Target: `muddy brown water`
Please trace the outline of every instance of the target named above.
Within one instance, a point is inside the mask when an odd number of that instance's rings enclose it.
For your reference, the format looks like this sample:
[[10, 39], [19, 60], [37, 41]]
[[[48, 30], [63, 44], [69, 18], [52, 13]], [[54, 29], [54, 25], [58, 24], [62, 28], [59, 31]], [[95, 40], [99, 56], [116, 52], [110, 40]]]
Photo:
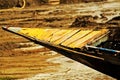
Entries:
[[[118, 4], [118, 2], [114, 3], [113, 2], [111, 3], [104, 3], [98, 4], [89, 3], [81, 4], [69, 5], [55, 6], [51, 6], [45, 5], [47, 6], [42, 6], [34, 8], [29, 8], [13, 10], [6, 10], [0, 11], [0, 26], [6, 25], [7, 26], [29, 27], [55, 27], [53, 28], [63, 27], [68, 28], [75, 20], [78, 15], [82, 16], [87, 14], [96, 14], [96, 10], [89, 6], [95, 6], [93, 7], [100, 6], [100, 9], [98, 8], [97, 12], [101, 11], [100, 12], [118, 13], [120, 10], [117, 6], [109, 9], [104, 7], [101, 8], [104, 4], [110, 5], [114, 4]], [[30, 77], [35, 75], [39, 73], [56, 72], [55, 66], [59, 68], [60, 64], [56, 63], [48, 62], [46, 62], [47, 59], [56, 57], [57, 56], [61, 56], [57, 54], [53, 56], [54, 55], [47, 55], [51, 52], [47, 52], [45, 51], [49, 50], [45, 48], [35, 50], [27, 51], [23, 51], [19, 50], [15, 51], [15, 49], [23, 48], [28, 47], [26, 48], [31, 47], [31, 45], [27, 45], [21, 46], [17, 44], [20, 43], [26, 43], [30, 42], [30, 41], [16, 35], [3, 31], [0, 27], [0, 54], [3, 53], [0, 56], [0, 77], [22, 78]], [[109, 76], [104, 75], [102, 79], [106, 79], [107, 80]], [[46, 52], [44, 53], [45, 54], [40, 54], [42, 52]], [[96, 79], [99, 79], [97, 76]], [[50, 68], [48, 67], [52, 67], [53, 68]], [[35, 43], [34, 47], [36, 45]], [[70, 75], [66, 76], [69, 77], [69, 76]], [[96, 71], [95, 73], [97, 74]], [[79, 6], [79, 10], [78, 8]], [[52, 22], [51, 20], [52, 18]], [[77, 75], [76, 77], [78, 77]]]

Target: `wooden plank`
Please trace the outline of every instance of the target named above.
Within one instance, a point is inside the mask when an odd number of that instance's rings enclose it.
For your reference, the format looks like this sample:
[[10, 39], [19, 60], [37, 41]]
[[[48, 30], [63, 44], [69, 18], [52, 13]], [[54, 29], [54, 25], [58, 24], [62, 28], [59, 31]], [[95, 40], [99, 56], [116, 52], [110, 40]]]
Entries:
[[62, 45], [67, 46], [79, 39], [85, 36], [91, 32], [93, 30], [83, 30], [77, 33], [73, 36], [61, 44]]
[[53, 42], [63, 36], [68, 30], [63, 29], [59, 31], [55, 33], [54, 33], [50, 41], [51, 42]]
[[36, 37], [37, 39], [44, 40], [43, 38], [46, 36], [47, 32], [49, 32], [50, 29], [42, 29], [44, 30], [40, 30], [38, 33], [37, 31], [38, 35]]
[[68, 46], [68, 47], [75, 48], [81, 48], [87, 44], [88, 43], [99, 37], [107, 32], [108, 31], [104, 29], [100, 31], [94, 31], [92, 32], [88, 35], [74, 42], [69, 45]]
[[[65, 30], [61, 32], [61, 35], [55, 35], [57, 34], [53, 35], [53, 37], [51, 41], [52, 43], [56, 43], [55, 42], [63, 37], [73, 31], [74, 30]], [[55, 36], [55, 37], [54, 38], [54, 36]]]
[[50, 42], [57, 45], [60, 44], [67, 47], [76, 48], [81, 48], [86, 45], [86, 44], [91, 42], [101, 36], [105, 34], [108, 30], [107, 29], [97, 30], [99, 31], [88, 30], [72, 29], [60, 29], [44, 28], [22, 28], [22, 30], [18, 32], [21, 34], [24, 34], [28, 36], [34, 37], [34, 38]]
[[48, 30], [45, 34], [42, 39], [46, 41], [50, 41], [54, 33], [58, 32], [60, 29], [51, 29], [49, 30]]
[[21, 33], [29, 36], [34, 37], [38, 39], [46, 41], [50, 41], [50, 39], [54, 33], [57, 33], [55, 32], [60, 31], [60, 29], [56, 29], [55, 27], [55, 29], [49, 28], [22, 28], [22, 30], [18, 33]]
[[69, 33], [64, 36], [63, 36], [59, 39], [54, 42], [56, 44], [61, 44], [66, 41], [66, 40], [70, 38], [76, 33], [80, 31], [80, 29], [76, 30], [78, 29], [74, 30], [73, 30]]
[[39, 35], [39, 36], [42, 35], [42, 34], [44, 30], [45, 29], [40, 28], [42, 29], [34, 28], [23, 28], [19, 33], [25, 34], [32, 37], [35, 37]]

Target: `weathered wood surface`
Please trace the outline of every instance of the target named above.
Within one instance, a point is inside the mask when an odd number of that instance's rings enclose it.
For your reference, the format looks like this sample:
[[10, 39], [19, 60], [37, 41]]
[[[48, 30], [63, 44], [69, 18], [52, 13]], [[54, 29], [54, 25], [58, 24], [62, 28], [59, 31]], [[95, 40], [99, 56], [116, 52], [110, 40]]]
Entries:
[[40, 40], [47, 41], [53, 44], [57, 45], [61, 45], [72, 48], [81, 48], [88, 44], [89, 43], [100, 37], [108, 32], [108, 29], [93, 30], [95, 29], [88, 30], [72, 29], [67, 29], [69, 30], [65, 29], [56, 29], [52, 28], [54, 29], [50, 28], [51, 29], [45, 28], [47, 29], [43, 28], [24, 28], [20, 30], [19, 33], [20, 34], [25, 34], [27, 36], [33, 37]]

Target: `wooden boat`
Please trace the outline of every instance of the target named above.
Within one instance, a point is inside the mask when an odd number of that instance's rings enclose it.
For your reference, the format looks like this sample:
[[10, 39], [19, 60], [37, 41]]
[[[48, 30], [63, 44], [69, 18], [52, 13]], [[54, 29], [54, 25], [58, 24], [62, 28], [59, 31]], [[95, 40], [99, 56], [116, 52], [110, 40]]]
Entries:
[[110, 39], [109, 38], [110, 30], [108, 29], [86, 29], [72, 28], [68, 29], [56, 28], [29, 28], [11, 27], [3, 27], [4, 30], [8, 31], [13, 33], [24, 37], [36, 43], [44, 46], [60, 53], [68, 57], [86, 65], [101, 72], [111, 76], [115, 78], [119, 79], [120, 73], [120, 52], [119, 50], [115, 50], [101, 47], [97, 47], [102, 44], [101, 43], [105, 42]]

